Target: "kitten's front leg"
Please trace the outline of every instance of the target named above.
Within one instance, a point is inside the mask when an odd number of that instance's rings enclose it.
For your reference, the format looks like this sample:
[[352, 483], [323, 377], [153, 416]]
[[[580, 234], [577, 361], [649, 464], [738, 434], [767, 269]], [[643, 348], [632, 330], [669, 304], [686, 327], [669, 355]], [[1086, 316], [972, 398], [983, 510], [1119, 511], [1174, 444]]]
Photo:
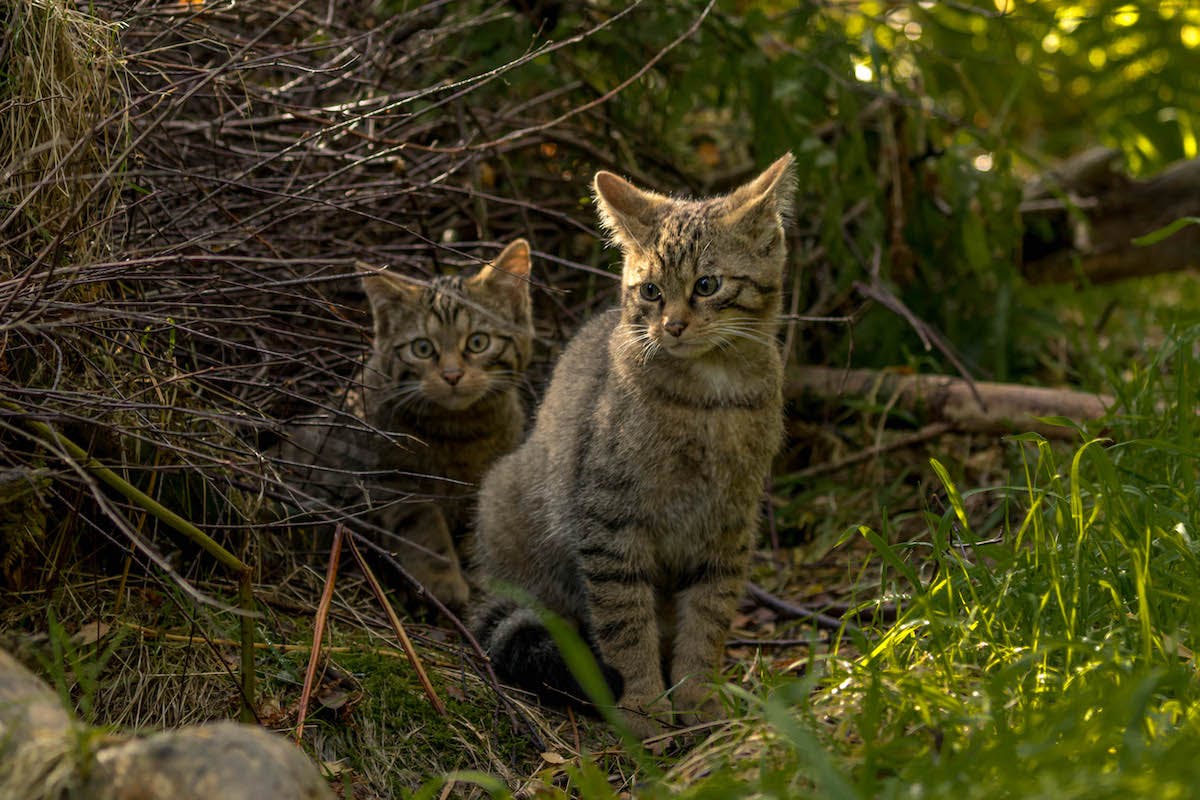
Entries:
[[408, 506], [402, 519], [384, 527], [394, 531], [401, 541], [396, 550], [398, 560], [423, 586], [452, 611], [461, 612], [466, 606], [469, 596], [469, 590], [448, 525], [441, 509], [430, 503], [414, 508]]
[[723, 717], [719, 699], [714, 696], [707, 683], [719, 670], [732, 617], [745, 586], [745, 564], [711, 562], [700, 569], [701, 580], [677, 594], [678, 621], [669, 678], [673, 684], [672, 703], [678, 715], [686, 725]]
[[592, 629], [600, 655], [604, 662], [619, 672], [624, 682], [624, 689], [619, 701], [625, 721], [635, 735], [645, 738], [661, 732], [663, 723], [670, 719], [670, 704], [666, 697], [660, 666], [659, 638], [655, 607], [655, 592], [644, 571], [616, 559], [594, 559], [584, 561], [583, 568], [590, 599]]

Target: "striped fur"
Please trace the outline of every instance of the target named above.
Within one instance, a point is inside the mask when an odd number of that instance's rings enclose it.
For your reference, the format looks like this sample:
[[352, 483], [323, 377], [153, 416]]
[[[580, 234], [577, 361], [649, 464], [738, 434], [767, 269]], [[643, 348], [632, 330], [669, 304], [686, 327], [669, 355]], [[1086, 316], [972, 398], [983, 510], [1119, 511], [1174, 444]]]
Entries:
[[676, 200], [637, 189], [615, 176], [601, 172], [594, 182], [602, 222], [624, 254], [622, 304], [583, 327], [562, 355], [528, 440], [490, 470], [481, 487], [476, 561], [483, 580], [497, 591], [473, 610], [474, 629], [504, 677], [545, 695], [561, 687], [565, 670], [531, 611], [510, 602], [501, 587], [511, 585], [575, 625], [623, 687], [620, 704], [632, 729], [648, 736], [675, 716], [686, 722], [714, 714], [718, 708], [704, 686], [718, 665], [734, 606], [742, 593], [751, 549], [756, 539], [763, 482], [782, 435], [782, 365], [777, 341], [785, 251], [783, 224], [792, 190], [790, 154], [730, 196], [694, 201]]
[[375, 472], [364, 487], [372, 523], [395, 536], [385, 544], [420, 582], [447, 606], [464, 609], [470, 592], [458, 556], [466, 545], [475, 489], [486, 470], [497, 458], [516, 447], [524, 431], [525, 415], [518, 387], [530, 358], [533, 333], [529, 290], [530, 250], [523, 238], [506, 247], [497, 259], [472, 277], [441, 276], [422, 284], [392, 273], [362, 268], [362, 279], [374, 318], [373, 350], [361, 374], [361, 407], [354, 410], [372, 429], [390, 434], [386, 437], [326, 424], [314, 460], [342, 469]]

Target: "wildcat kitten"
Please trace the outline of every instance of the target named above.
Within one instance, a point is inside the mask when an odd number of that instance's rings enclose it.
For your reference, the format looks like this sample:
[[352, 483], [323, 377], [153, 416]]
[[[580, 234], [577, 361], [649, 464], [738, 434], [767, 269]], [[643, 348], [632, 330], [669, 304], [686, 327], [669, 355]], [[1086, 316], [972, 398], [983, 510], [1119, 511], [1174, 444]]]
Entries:
[[[368, 521], [397, 537], [380, 543], [393, 550], [400, 563], [444, 604], [461, 611], [470, 595], [457, 551], [465, 544], [475, 489], [489, 465], [519, 444], [526, 420], [518, 385], [530, 358], [533, 334], [529, 288], [530, 250], [527, 241], [518, 238], [473, 277], [439, 276], [424, 284], [360, 264], [361, 277], [375, 323], [372, 350], [360, 376], [361, 395], [348, 400], [358, 424], [316, 426], [293, 432], [290, 459], [302, 463], [316, 462], [307, 481], [321, 483], [334, 504], [347, 509], [365, 494]], [[318, 428], [320, 441], [312, 442]]]
[[[396, 474], [380, 486], [394, 497], [423, 496], [427, 502], [398, 501], [377, 510], [376, 523], [405, 537], [398, 554], [402, 563], [445, 604], [464, 608], [469, 591], [455, 550], [469, 524], [473, 495], [486, 470], [499, 457], [515, 448], [523, 435], [525, 418], [517, 383], [529, 361], [533, 335], [529, 289], [530, 249], [523, 238], [507, 246], [495, 261], [471, 278], [440, 276], [422, 288], [382, 272], [362, 275], [375, 323], [374, 348], [363, 372], [363, 402], [366, 422], [381, 430], [412, 437], [414, 443], [383, 449], [378, 466]], [[428, 557], [420, 547], [443, 559]]]
[[624, 254], [620, 306], [585, 324], [561, 356], [528, 440], [489, 471], [480, 490], [476, 562], [493, 596], [474, 610], [474, 629], [504, 679], [547, 697], [580, 691], [536, 614], [503, 592], [507, 584], [573, 623], [599, 656], [632, 730], [650, 736], [675, 713], [684, 722], [712, 716], [719, 710], [703, 684], [719, 664], [732, 614], [743, 591], [751, 549], [756, 541], [763, 482], [782, 435], [782, 363], [777, 341], [785, 251], [783, 223], [795, 191], [790, 153], [729, 196], [694, 201], [673, 199], [638, 189], [609, 172], [597, 173], [594, 184], [601, 222]]

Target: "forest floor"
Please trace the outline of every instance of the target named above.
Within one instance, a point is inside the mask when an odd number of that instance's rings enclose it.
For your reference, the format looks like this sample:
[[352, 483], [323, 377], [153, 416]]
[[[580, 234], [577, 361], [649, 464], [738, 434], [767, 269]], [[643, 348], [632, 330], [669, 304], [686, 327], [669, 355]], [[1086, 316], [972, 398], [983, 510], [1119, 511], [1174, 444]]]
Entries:
[[[558, 789], [578, 793], [583, 763], [616, 793], [631, 792], [646, 770], [600, 720], [540, 706], [515, 690], [504, 688], [507, 704], [468, 662], [471, 657], [454, 631], [436, 616], [410, 606], [405, 626], [448, 714], [436, 714], [360, 572], [345, 558], [336, 582], [321, 666], [306, 722], [303, 744], [344, 797], [399, 797], [439, 777], [456, 773], [489, 775], [520, 795]], [[667, 734], [651, 744], [663, 786], [685, 787], [707, 775], [714, 765], [762, 748], [761, 722], [748, 712], [742, 691], [756, 697], [790, 679], [824, 674], [827, 660], [851, 661], [895, 619], [896, 602], [909, 590], [883, 569], [874, 546], [857, 529], [861, 524], [914, 546], [905, 560], [925, 574], [931, 563], [917, 543], [928, 529], [926, 515], [944, 511], [927, 462], [933, 453], [973, 485], [995, 482], [1013, 456], [1013, 447], [991, 437], [948, 435], [936, 442], [891, 453], [842, 473], [806, 482], [779, 474], [753, 577], [756, 584], [784, 603], [827, 614], [823, 625], [747, 595], [734, 620], [726, 652], [726, 698], [732, 721]], [[232, 616], [199, 608], [183, 593], [128, 571], [128, 564], [100, 560], [87, 571], [68, 565], [39, 591], [3, 598], [0, 643], [66, 693], [80, 716], [91, 724], [131, 731], [167, 729], [237, 715], [238, 630]], [[265, 727], [292, 734], [328, 558], [328, 537], [308, 538], [263, 558], [270, 572], [254, 586], [259, 608], [256, 715]], [[234, 595], [234, 586], [211, 580], [196, 587], [217, 597]], [[989, 512], [979, 495], [972, 513], [984, 520]], [[461, 784], [465, 796], [484, 791], [473, 784]]]

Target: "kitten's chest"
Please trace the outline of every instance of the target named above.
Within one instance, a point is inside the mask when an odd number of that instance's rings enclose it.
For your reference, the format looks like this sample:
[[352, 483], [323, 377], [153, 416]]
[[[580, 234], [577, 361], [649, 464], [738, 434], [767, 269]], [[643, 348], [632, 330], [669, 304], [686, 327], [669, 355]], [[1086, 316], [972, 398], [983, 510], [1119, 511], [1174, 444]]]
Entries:
[[382, 454], [381, 467], [393, 473], [392, 481], [418, 486], [424, 491], [439, 495], [454, 496], [474, 493], [484, 474], [496, 459], [513, 449], [519, 441], [524, 426], [520, 403], [509, 397], [510, 402], [485, 409], [469, 408], [454, 417], [433, 422], [394, 415], [386, 420], [388, 428], [398, 435], [398, 440]]
[[[492, 462], [514, 446], [519, 436], [519, 430], [514, 426], [495, 430], [483, 435], [455, 438], [438, 438], [425, 435], [418, 431], [410, 434], [400, 443], [389, 448], [383, 462], [384, 469], [396, 473], [396, 479], [442, 485], [442, 492], [453, 494], [473, 491]], [[464, 484], [456, 491], [454, 486]]]
[[614, 409], [608, 431], [597, 433], [596, 463], [607, 463], [612, 473], [625, 475], [630, 489], [628, 501], [655, 530], [667, 548], [677, 539], [686, 547], [694, 547], [698, 541], [740, 533], [761, 497], [763, 479], [778, 445], [782, 429], [781, 402], [771, 394], [751, 407], [728, 405], [707, 408], [665, 403], [644, 406], [641, 410]]

